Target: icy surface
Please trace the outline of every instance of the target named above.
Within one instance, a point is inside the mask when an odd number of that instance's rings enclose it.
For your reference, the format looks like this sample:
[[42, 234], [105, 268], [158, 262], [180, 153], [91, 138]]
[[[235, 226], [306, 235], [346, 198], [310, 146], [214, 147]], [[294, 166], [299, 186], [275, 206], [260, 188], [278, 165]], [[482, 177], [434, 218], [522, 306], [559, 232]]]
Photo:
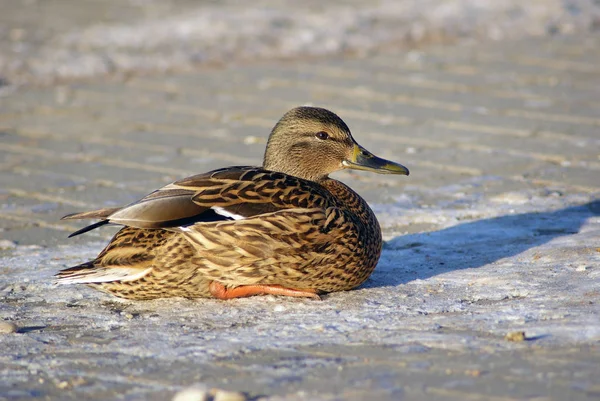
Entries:
[[[554, 197], [526, 191], [504, 195], [460, 209], [435, 207], [406, 209], [399, 204], [374, 206], [388, 238], [377, 270], [364, 286], [354, 291], [331, 294], [318, 301], [265, 296], [228, 301], [172, 299], [140, 302], [124, 301], [81, 286], [56, 286], [51, 278], [56, 271], [96, 256], [103, 243], [46, 249], [33, 246], [8, 248], [0, 260], [0, 319], [17, 324], [19, 333], [0, 335], [4, 351], [0, 357], [4, 386], [21, 382], [33, 371], [42, 371], [60, 387], [62, 380], [85, 375], [78, 364], [95, 364], [94, 379], [113, 388], [133, 373], [143, 376], [182, 360], [200, 363], [264, 349], [282, 350], [327, 344], [415, 344], [430, 348], [461, 350], [503, 350], [521, 346], [503, 339], [508, 332], [523, 331], [528, 339], [543, 347], [589, 344], [600, 341], [600, 203], [584, 195]], [[428, 232], [400, 235], [393, 230], [421, 221], [432, 223], [439, 228]], [[153, 358], [158, 367], [145, 363], [135, 372], [110, 367], [135, 364], [141, 358]], [[148, 390], [175, 390], [170, 382], [150, 381], [142, 385]], [[84, 394], [95, 386], [83, 386], [77, 390]]]
[[[553, 0], [532, 1], [454, 0], [352, 1], [322, 2], [260, 1], [250, 7], [234, 1], [168, 2], [150, 0], [141, 2], [102, 2], [84, 7], [74, 3], [62, 9], [62, 5], [21, 5], [21, 18], [6, 19], [5, 49], [0, 54], [0, 73], [11, 82], [27, 81], [46, 82], [54, 79], [86, 77], [112, 73], [124, 73], [189, 68], [196, 65], [280, 57], [292, 57], [365, 52], [387, 45], [401, 46], [461, 39], [505, 40], [531, 35], [537, 36], [594, 31], [600, 12], [600, 7], [592, 0], [572, 0], [568, 2]], [[53, 25], [48, 22], [63, 16], [47, 17], [62, 12], [70, 24]]]

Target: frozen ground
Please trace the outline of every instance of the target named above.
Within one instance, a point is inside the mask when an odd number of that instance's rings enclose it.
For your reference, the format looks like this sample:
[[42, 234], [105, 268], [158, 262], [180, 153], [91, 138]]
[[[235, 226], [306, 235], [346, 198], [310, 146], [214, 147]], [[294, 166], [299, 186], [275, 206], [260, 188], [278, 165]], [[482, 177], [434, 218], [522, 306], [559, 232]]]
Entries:
[[[471, 363], [474, 380], [496, 375], [495, 368], [484, 368], [485, 361], [517, 350], [595, 347], [600, 339], [600, 202], [584, 195], [562, 196], [555, 192], [519, 191], [472, 203], [457, 209], [457, 205], [410, 207], [411, 197], [401, 196], [396, 204], [374, 206], [388, 238], [378, 268], [368, 282], [356, 291], [328, 295], [320, 302], [268, 296], [229, 301], [175, 299], [146, 302], [122, 301], [81, 286], [54, 286], [51, 276], [60, 269], [93, 257], [102, 247], [102, 243], [46, 249], [33, 246], [16, 247], [2, 256], [0, 319], [16, 323], [19, 332], [0, 336], [4, 352], [0, 357], [1, 375], [0, 394], [9, 399], [28, 399], [37, 395], [68, 399], [114, 398], [129, 399], [162, 399], [181, 387], [198, 382], [250, 392], [253, 396], [272, 395], [266, 399], [333, 399], [343, 393], [377, 388], [376, 399], [395, 399], [395, 392], [412, 384], [392, 374], [382, 386], [376, 367], [378, 353], [387, 346], [400, 364], [404, 358], [427, 373], [433, 368], [430, 356], [440, 352], [481, 352], [480, 361]], [[303, 377], [321, 368], [330, 373], [360, 364], [356, 349], [376, 359], [362, 363], [362, 381], [350, 381], [343, 389], [320, 391], [302, 384]], [[575, 398], [597, 394], [598, 360], [582, 358], [576, 372], [577, 387], [568, 395]], [[552, 376], [539, 376], [539, 372], [516, 365], [511, 374], [534, 375], [529, 379], [551, 388]], [[432, 224], [438, 229], [405, 235], [395, 232], [395, 228], [423, 223]], [[508, 342], [504, 335], [523, 330], [526, 342]], [[442, 389], [458, 380], [448, 372]], [[524, 397], [515, 388], [506, 390], [505, 396]], [[443, 363], [452, 371], [447, 355]]]
[[246, 60], [316, 56], [343, 52], [362, 53], [386, 46], [409, 46], [465, 39], [507, 40], [532, 35], [540, 36], [592, 32], [600, 27], [600, 6], [592, 0], [542, 0], [530, 1], [506, 0], [385, 0], [368, 2], [352, 0], [330, 2], [266, 0], [252, 3], [251, 7], [237, 1], [142, 0], [118, 1], [94, 0], [83, 2], [64, 0], [33, 0], [18, 2], [3, 0], [0, 5], [11, 10], [0, 17], [0, 77], [9, 83], [37, 82], [46, 83], [56, 80], [108, 74], [126, 74], [143, 72], [188, 69], [198, 65], [211, 65]]
[[[497, 21], [508, 34], [525, 35], [519, 41], [427, 47], [406, 53], [400, 47], [355, 58], [347, 56], [253, 63], [181, 73], [129, 76], [122, 80], [99, 78], [47, 87], [20, 87], [0, 98], [0, 289], [0, 400], [169, 400], [179, 389], [196, 383], [249, 393], [254, 399], [297, 400], [588, 400], [600, 398], [599, 236], [600, 222], [599, 56], [598, 35], [525, 37], [559, 14], [581, 22], [586, 33], [594, 27], [594, 12], [577, 6], [594, 2], [540, 0], [502, 9], [516, 2], [446, 1], [420, 11], [434, 14], [453, 4], [470, 4], [476, 14], [500, 6], [499, 15], [464, 21]], [[148, 302], [125, 302], [80, 286], [54, 286], [52, 276], [57, 270], [94, 257], [106, 242], [96, 242], [111, 230], [67, 240], [65, 235], [76, 226], [58, 219], [68, 212], [125, 203], [186, 174], [234, 164], [259, 163], [268, 131], [286, 109], [306, 102], [330, 108], [347, 121], [358, 141], [370, 150], [409, 166], [412, 176], [339, 175], [374, 205], [387, 239], [380, 264], [371, 279], [359, 290], [328, 295], [321, 302], [264, 297], [229, 301], [171, 299]], [[95, 14], [83, 13], [69, 1], [24, 1], [0, 14], [4, 38], [0, 44], [18, 50], [15, 79], [53, 79], [49, 71], [86, 76], [99, 71], [98, 54], [118, 71], [133, 60], [153, 70], [158, 62], [199, 51], [188, 43], [203, 43], [196, 2], [142, 18], [139, 10], [156, 10], [176, 3], [85, 1]], [[310, 22], [316, 35], [296, 49], [321, 54], [328, 32], [355, 40], [342, 12], [337, 25], [318, 16], [319, 10], [289, 11], [284, 1], [274, 4], [271, 16], [283, 23], [277, 37], [230, 39], [211, 50], [252, 50], [267, 42], [266, 57]], [[372, 16], [365, 12], [354, 15], [363, 35], [384, 41], [376, 32], [404, 32], [405, 25], [391, 26], [397, 19], [416, 15], [397, 11], [410, 2], [397, 2], [396, 14]], [[180, 49], [153, 31], [178, 21], [190, 21]], [[236, 6], [233, 2], [205, 2], [200, 5], [209, 10]], [[138, 29], [156, 46], [139, 49]], [[222, 33], [239, 22], [225, 12]], [[525, 15], [537, 17], [513, 26], [503, 22]], [[114, 42], [100, 40], [118, 31]], [[540, 7], [549, 12], [520, 12]], [[117, 59], [123, 51], [133, 59]], [[329, 7], [350, 7], [351, 1]], [[28, 13], [33, 3], [40, 13]], [[315, 12], [312, 22], [302, 16]]]

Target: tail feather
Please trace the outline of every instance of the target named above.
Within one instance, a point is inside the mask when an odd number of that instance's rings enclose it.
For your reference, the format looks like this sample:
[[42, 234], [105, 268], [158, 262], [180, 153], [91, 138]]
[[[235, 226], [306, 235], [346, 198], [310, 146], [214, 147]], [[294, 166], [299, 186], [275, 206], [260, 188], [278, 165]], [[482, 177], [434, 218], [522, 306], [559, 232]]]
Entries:
[[98, 222], [97, 222], [87, 226], [72, 233], [68, 236], [68, 238], [72, 238], [73, 237], [87, 232], [104, 225], [109, 223], [109, 221], [107, 220], [103, 220]]
[[69, 214], [62, 217], [61, 220], [82, 219], [101, 219], [101, 221], [95, 223], [87, 226], [72, 233], [67, 237], [69, 238], [85, 233], [92, 230], [109, 223], [108, 217], [117, 211], [121, 209], [119, 206], [115, 208], [105, 208], [97, 210], [85, 212], [75, 213]]
[[70, 268], [59, 271], [55, 276], [59, 284], [83, 284], [102, 283], [116, 281], [132, 281], [141, 278], [151, 271], [151, 267], [145, 269], [141, 269], [134, 267], [106, 267], [96, 265], [94, 261], [90, 261]]
[[114, 208], [105, 208], [92, 211], [83, 212], [75, 213], [68, 214], [61, 218], [61, 220], [80, 219], [106, 219], [112, 214], [116, 212], [122, 208], [116, 207]]

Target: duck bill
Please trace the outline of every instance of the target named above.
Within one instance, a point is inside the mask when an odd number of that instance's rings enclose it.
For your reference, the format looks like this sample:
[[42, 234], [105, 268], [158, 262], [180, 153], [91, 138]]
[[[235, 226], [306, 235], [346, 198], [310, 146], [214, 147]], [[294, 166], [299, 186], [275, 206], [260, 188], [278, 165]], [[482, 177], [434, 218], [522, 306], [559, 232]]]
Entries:
[[369, 171], [381, 174], [394, 174], [409, 175], [409, 170], [403, 165], [377, 157], [359, 145], [355, 144], [353, 151], [352, 156], [342, 162], [343, 166], [350, 169]]

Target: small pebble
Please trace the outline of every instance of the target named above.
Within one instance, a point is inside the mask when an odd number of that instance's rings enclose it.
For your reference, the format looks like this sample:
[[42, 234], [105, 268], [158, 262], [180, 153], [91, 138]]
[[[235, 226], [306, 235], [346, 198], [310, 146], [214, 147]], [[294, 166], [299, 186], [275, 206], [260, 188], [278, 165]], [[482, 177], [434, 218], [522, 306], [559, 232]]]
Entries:
[[173, 397], [172, 401], [208, 401], [208, 387], [204, 384], [198, 384], [191, 386], [180, 391]]
[[213, 395], [213, 401], [246, 401], [247, 398], [244, 394], [237, 392], [214, 389], [210, 391]]
[[0, 333], [6, 334], [10, 333], [14, 333], [17, 332], [18, 328], [14, 323], [8, 322], [0, 322]]
[[69, 387], [69, 383], [66, 381], [61, 381], [56, 384], [56, 388], [57, 387], [60, 389], [67, 389]]
[[465, 375], [474, 377], [478, 377], [481, 376], [482, 372], [480, 370], [476, 369], [472, 370], [465, 370]]
[[8, 240], [0, 240], [0, 249], [11, 249], [16, 248], [17, 244], [15, 242]]
[[524, 331], [516, 331], [514, 332], [510, 332], [505, 335], [505, 340], [513, 342], [522, 342], [526, 340], [527, 339]]

